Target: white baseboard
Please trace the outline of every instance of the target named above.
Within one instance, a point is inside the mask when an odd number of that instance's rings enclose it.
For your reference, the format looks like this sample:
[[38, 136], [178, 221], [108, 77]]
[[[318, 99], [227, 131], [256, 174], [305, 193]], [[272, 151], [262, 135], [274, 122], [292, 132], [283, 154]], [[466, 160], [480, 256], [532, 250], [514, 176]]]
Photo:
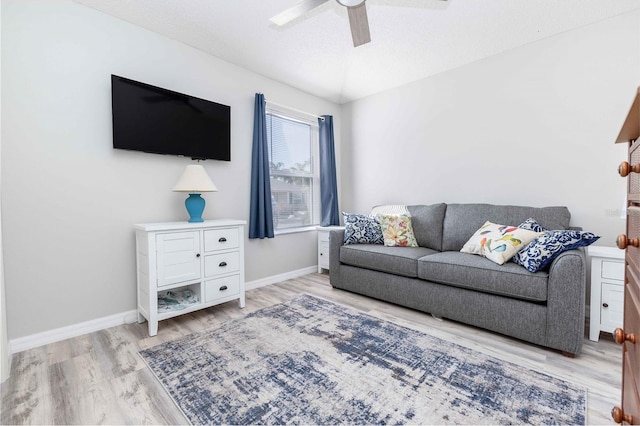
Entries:
[[268, 277], [261, 279], [248, 282], [245, 283], [245, 290], [249, 290], [258, 288], [277, 283], [291, 279], [297, 278], [308, 274], [317, 272], [317, 265], [315, 266], [309, 267], [289, 272]]
[[125, 312], [76, 324], [59, 328], [15, 339], [10, 340], [9, 345], [12, 354], [70, 338], [112, 327], [137, 321], [137, 310], [133, 310]]
[[[39, 333], [15, 339], [9, 341], [10, 354], [14, 354], [26, 350], [78, 336], [112, 327], [137, 321], [137, 310], [129, 311], [81, 323]], [[245, 290], [249, 290], [273, 284], [306, 275], [317, 271], [317, 266], [305, 268], [245, 283]]]

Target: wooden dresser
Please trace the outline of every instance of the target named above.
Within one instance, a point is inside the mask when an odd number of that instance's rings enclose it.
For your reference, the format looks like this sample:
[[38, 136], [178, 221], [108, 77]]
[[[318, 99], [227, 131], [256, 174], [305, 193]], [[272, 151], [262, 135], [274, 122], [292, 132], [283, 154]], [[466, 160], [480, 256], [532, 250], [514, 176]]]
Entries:
[[638, 88], [633, 104], [615, 143], [629, 143], [629, 159], [620, 164], [618, 171], [621, 177], [627, 179], [627, 196], [628, 204], [626, 218], [626, 233], [618, 236], [617, 243], [618, 247], [625, 250], [624, 311], [623, 328], [617, 328], [614, 333], [615, 341], [622, 345], [623, 354], [622, 389], [622, 406], [615, 406], [612, 410], [612, 417], [617, 423], [634, 424], [640, 424], [640, 142], [638, 138], [640, 134], [640, 88]]

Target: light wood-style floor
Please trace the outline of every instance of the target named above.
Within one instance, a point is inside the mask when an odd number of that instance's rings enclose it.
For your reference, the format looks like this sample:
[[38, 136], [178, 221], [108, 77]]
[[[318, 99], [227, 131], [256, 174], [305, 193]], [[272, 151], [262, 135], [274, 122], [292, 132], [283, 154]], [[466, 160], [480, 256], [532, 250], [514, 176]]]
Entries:
[[252, 311], [288, 300], [301, 293], [307, 293], [355, 308], [371, 315], [401, 324], [523, 366], [549, 374], [588, 387], [588, 424], [613, 424], [609, 414], [611, 407], [620, 402], [621, 348], [613, 342], [609, 334], [602, 334], [598, 344], [586, 338], [581, 354], [575, 359], [567, 358], [556, 352], [447, 320], [441, 321], [426, 314], [332, 288], [327, 274], [311, 274], [306, 276], [246, 292], [246, 308], [240, 310], [236, 301], [160, 322], [158, 336], [148, 337], [146, 323], [123, 325], [14, 354], [10, 378], [0, 386], [2, 399], [0, 424], [186, 424], [186, 420], [137, 354], [139, 350], [201, 330], [213, 327], [222, 322], [243, 316]]

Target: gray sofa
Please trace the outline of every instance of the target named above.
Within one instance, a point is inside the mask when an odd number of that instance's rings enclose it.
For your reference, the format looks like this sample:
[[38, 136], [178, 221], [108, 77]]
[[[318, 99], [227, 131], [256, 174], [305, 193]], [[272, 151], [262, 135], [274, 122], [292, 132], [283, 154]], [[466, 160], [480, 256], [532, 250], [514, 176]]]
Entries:
[[547, 207], [501, 206], [485, 204], [437, 204], [408, 206], [415, 237], [420, 247], [388, 247], [370, 244], [343, 244], [345, 230], [332, 230], [330, 236], [330, 281], [333, 287], [361, 294], [496, 332], [560, 351], [571, 357], [579, 353], [584, 337], [586, 273], [586, 258], [584, 249], [570, 250], [560, 254], [546, 270], [533, 273], [512, 262], [499, 265], [481, 256], [459, 252], [465, 243], [485, 221], [516, 226], [529, 218], [534, 218], [547, 229], [569, 229], [570, 213], [566, 207]]

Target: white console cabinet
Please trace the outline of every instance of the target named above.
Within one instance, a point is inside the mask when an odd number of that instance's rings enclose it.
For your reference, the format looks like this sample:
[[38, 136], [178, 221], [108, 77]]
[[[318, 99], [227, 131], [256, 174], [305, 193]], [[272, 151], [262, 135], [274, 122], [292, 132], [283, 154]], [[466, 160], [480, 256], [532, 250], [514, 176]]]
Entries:
[[329, 270], [329, 251], [330, 243], [329, 239], [331, 231], [334, 230], [344, 229], [344, 227], [338, 226], [325, 226], [327, 227], [317, 226], [318, 234], [318, 273], [322, 273], [323, 269]]
[[624, 251], [614, 247], [588, 246], [588, 253], [591, 258], [590, 311], [590, 324], [589, 339], [597, 342], [601, 331], [612, 333], [618, 327], [622, 327], [623, 323], [624, 289]]
[[[237, 299], [241, 308], [245, 307], [244, 276], [244, 253], [243, 246], [245, 221], [237, 220], [212, 220], [199, 223], [177, 222], [139, 224], [134, 226], [136, 234], [138, 322], [148, 321], [149, 336], [157, 335], [159, 321]], [[194, 296], [188, 304], [180, 305], [180, 309], [159, 310], [158, 295], [163, 294], [168, 290], [178, 293], [189, 289], [189, 294]]]

